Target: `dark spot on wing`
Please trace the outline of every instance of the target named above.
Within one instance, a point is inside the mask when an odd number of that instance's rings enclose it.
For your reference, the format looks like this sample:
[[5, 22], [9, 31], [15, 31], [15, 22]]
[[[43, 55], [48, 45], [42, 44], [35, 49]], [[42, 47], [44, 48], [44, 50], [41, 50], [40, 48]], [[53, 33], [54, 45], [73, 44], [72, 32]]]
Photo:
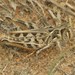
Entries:
[[16, 37], [19, 37], [20, 35], [20, 33], [15, 34]]
[[28, 33], [23, 33], [23, 36], [27, 36]]

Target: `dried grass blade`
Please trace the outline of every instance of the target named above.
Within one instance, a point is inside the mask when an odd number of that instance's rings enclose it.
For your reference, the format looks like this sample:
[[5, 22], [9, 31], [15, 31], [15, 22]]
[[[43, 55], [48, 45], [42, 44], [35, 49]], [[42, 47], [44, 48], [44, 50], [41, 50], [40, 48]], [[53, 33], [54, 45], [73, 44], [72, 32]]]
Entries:
[[72, 11], [63, 7], [53, 0], [47, 0], [50, 2], [60, 8], [64, 11], [75, 17], [75, 12]]

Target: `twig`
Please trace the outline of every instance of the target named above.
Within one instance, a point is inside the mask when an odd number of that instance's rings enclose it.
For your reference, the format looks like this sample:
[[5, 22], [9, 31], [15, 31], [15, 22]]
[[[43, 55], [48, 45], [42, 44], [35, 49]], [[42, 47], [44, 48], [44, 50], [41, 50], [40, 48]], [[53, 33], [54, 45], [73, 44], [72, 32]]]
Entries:
[[40, 3], [35, 0], [33, 0], [41, 9], [44, 15], [44, 10]]
[[26, 56], [25, 58], [28, 58], [34, 54], [35, 55], [36, 54], [36, 50]]
[[52, 18], [56, 20], [57, 18], [50, 9], [49, 11], [48, 9], [48, 11], [52, 17]]
[[54, 72], [55, 70], [58, 66], [64, 59], [65, 58], [61, 58], [60, 61], [58, 61], [51, 72], [53, 73], [50, 75], [54, 75]]
[[72, 16], [69, 16], [69, 24], [72, 28]]
[[75, 11], [75, 8], [71, 5], [68, 3], [65, 4], [71, 9]]
[[[36, 13], [38, 17], [39, 18], [40, 18], [41, 23], [42, 21], [43, 26], [46, 26], [50, 24], [47, 22], [47, 20], [43, 14], [38, 11], [35, 5], [32, 0], [29, 0], [33, 7], [36, 12]], [[40, 5], [41, 5], [41, 4], [40, 3]]]
[[61, 25], [61, 18], [60, 9], [57, 13], [57, 17], [59, 25]]
[[50, 2], [63, 10], [71, 15], [75, 17], [75, 13], [72, 11], [63, 7], [59, 4], [53, 0], [47, 0]]

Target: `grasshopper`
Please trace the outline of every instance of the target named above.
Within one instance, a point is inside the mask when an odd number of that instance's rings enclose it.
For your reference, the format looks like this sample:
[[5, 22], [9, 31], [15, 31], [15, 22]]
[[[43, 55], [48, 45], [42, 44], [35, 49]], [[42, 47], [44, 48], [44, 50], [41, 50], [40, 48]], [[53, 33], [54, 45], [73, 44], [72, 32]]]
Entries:
[[61, 42], [60, 43], [61, 39], [63, 43], [64, 39], [65, 41], [70, 40], [70, 37], [71, 39], [73, 35], [72, 34], [72, 29], [67, 25], [63, 25], [55, 27], [49, 26], [45, 27], [41, 27], [39, 28], [33, 24], [28, 23], [30, 24], [26, 23], [28, 22], [24, 23], [24, 22], [22, 23], [28, 27], [28, 29], [26, 30], [22, 30], [12, 31], [8, 32], [8, 34], [3, 36], [3, 37], [0, 38], [1, 41], [4, 41], [5, 40], [11, 43], [15, 43], [20, 45], [24, 47], [30, 49], [28, 48], [33, 49], [37, 52], [35, 53], [38, 54], [42, 51], [47, 49], [48, 48], [54, 43], [56, 43], [60, 50], [62, 49]]

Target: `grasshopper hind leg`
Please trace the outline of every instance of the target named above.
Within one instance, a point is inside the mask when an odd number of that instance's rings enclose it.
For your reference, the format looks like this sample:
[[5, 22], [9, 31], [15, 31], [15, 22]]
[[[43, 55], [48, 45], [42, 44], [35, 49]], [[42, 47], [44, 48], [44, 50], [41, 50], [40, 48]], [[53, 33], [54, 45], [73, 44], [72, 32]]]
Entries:
[[43, 51], [47, 49], [54, 43], [56, 43], [56, 44], [58, 47], [60, 51], [62, 51], [62, 47], [59, 40], [57, 39], [59, 38], [54, 38], [52, 41], [40, 49], [39, 48], [36, 52], [36, 56]]

